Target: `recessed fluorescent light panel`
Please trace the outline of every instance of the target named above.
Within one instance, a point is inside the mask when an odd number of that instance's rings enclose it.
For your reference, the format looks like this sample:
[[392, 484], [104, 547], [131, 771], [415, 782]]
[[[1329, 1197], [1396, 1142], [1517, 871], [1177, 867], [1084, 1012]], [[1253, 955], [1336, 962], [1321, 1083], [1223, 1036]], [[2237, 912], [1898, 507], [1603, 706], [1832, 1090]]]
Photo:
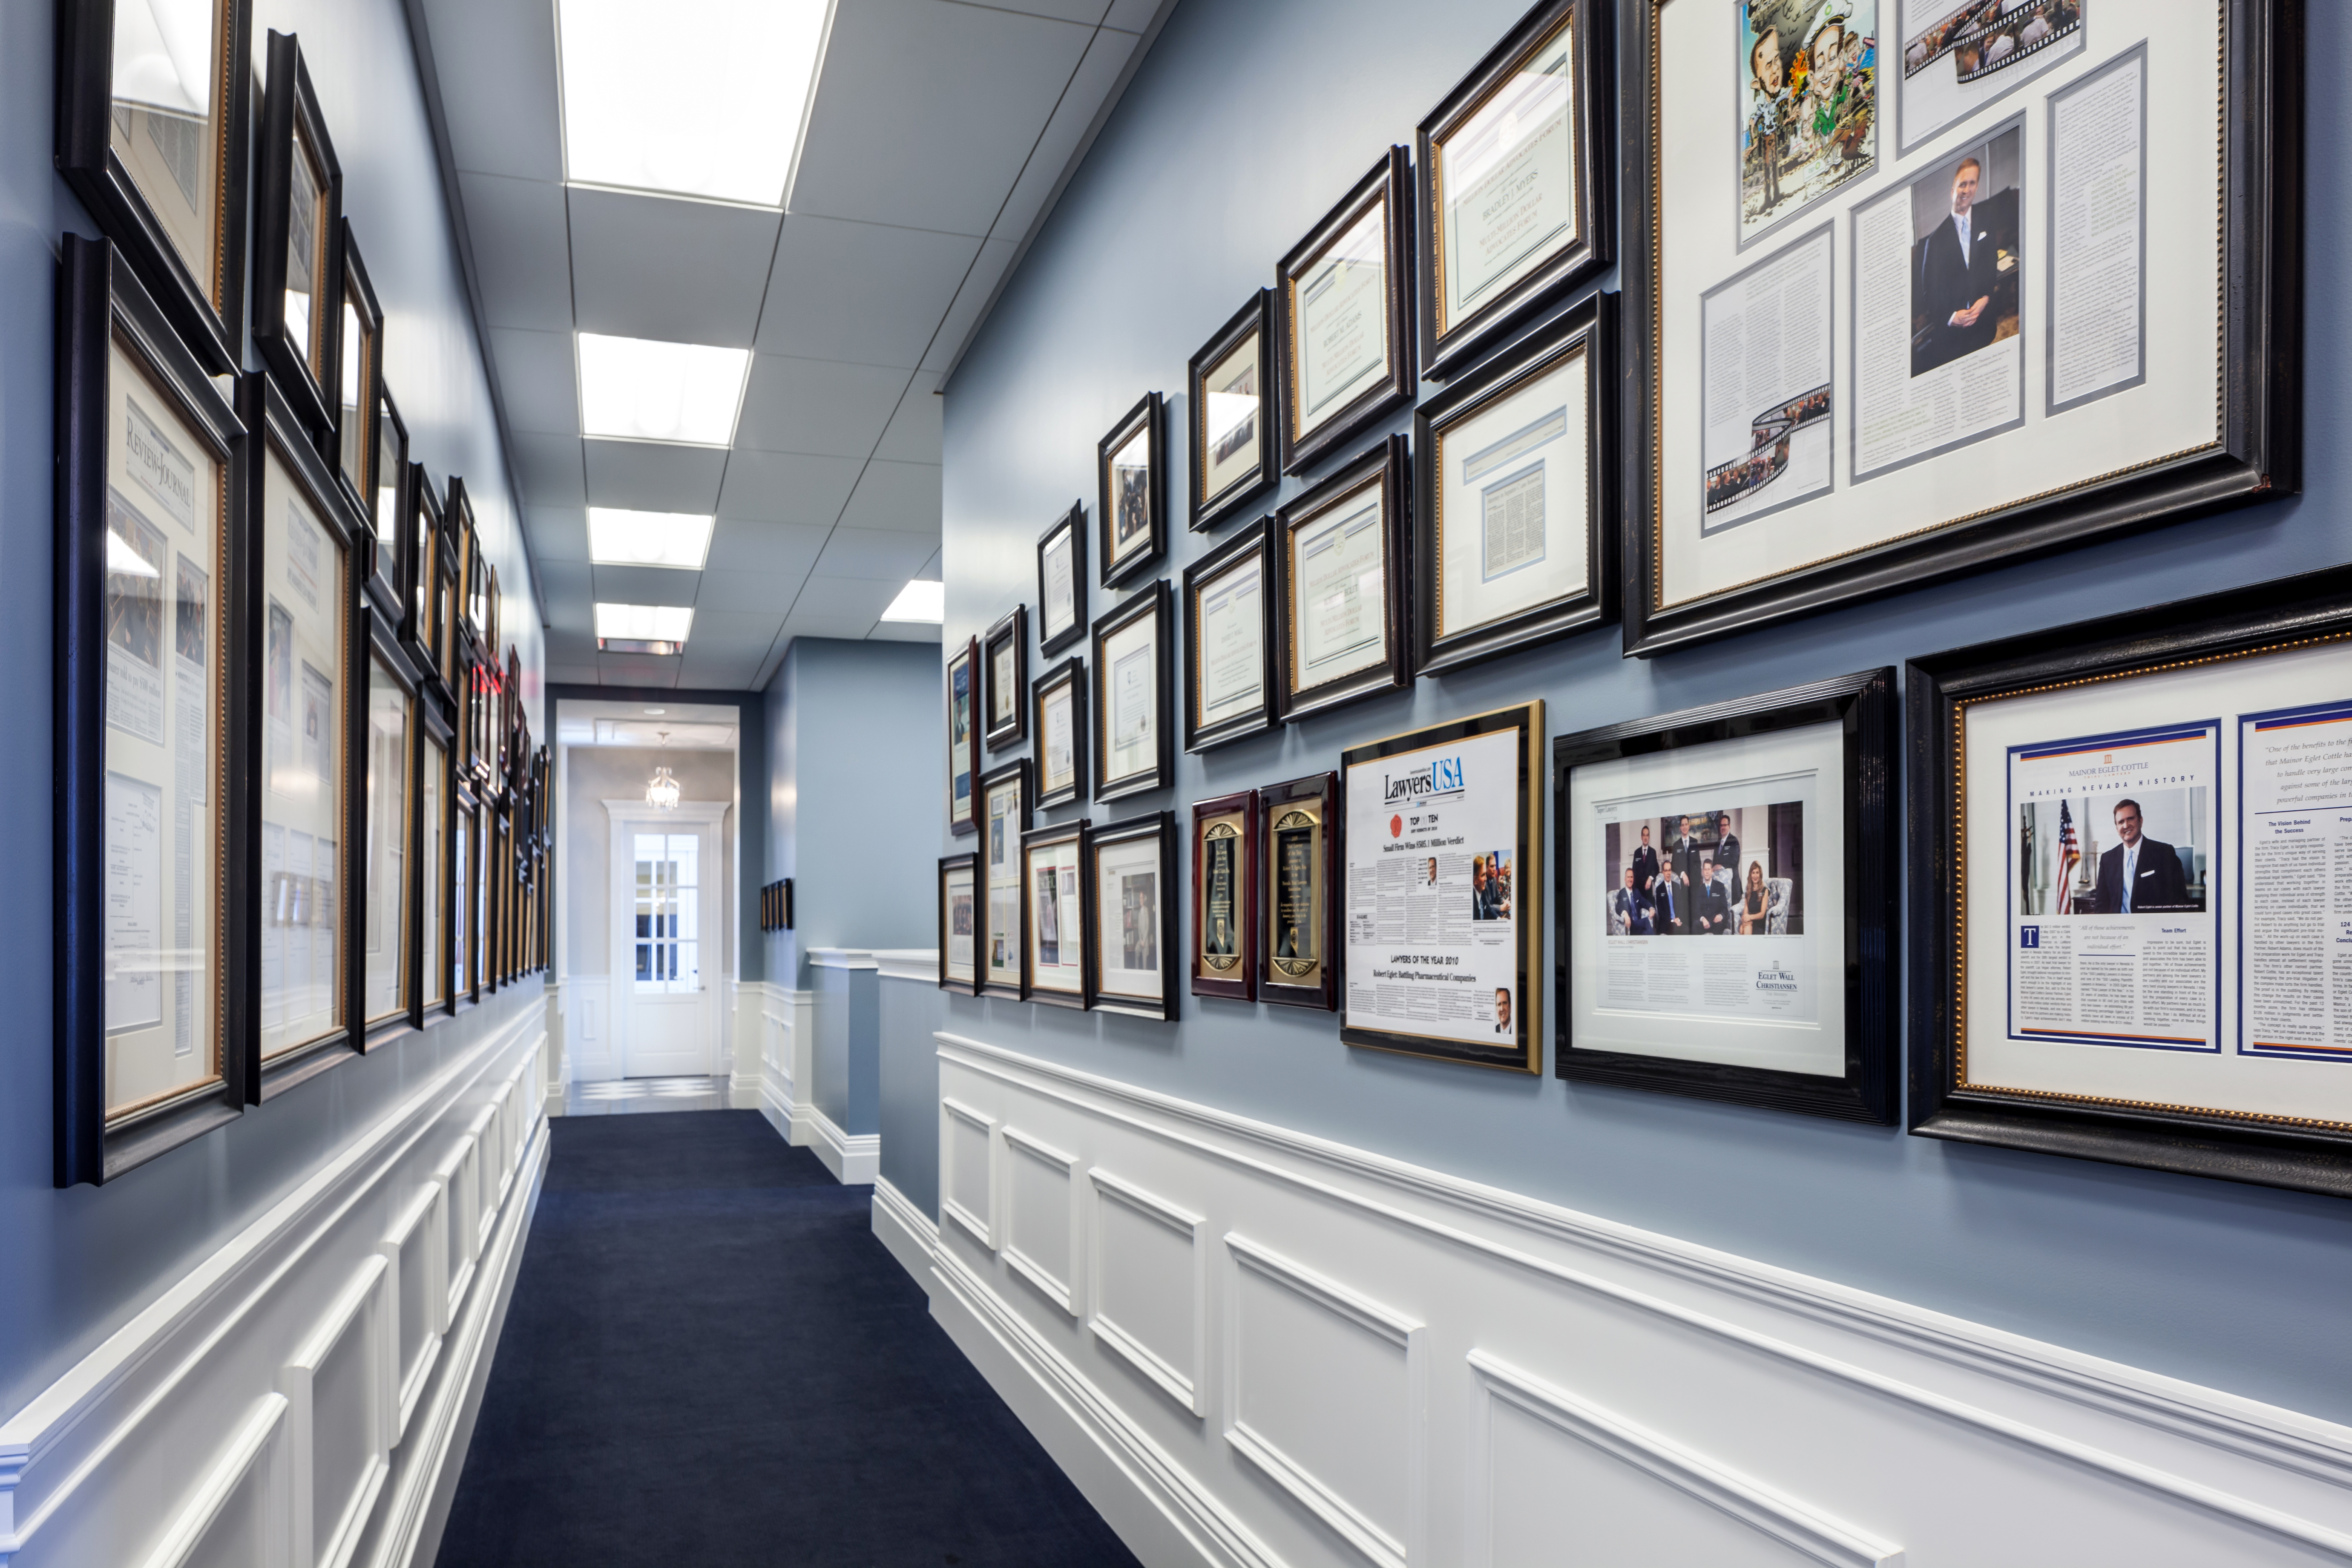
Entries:
[[586, 509], [592, 559], [596, 563], [653, 566], [698, 571], [703, 568], [713, 529], [712, 515], [665, 513], [592, 507]]
[[693, 615], [692, 607], [644, 605], [597, 602], [594, 606], [595, 631], [601, 651], [670, 655], [679, 653], [690, 632]]
[[720, 200], [774, 208], [783, 206], [824, 50], [830, 0], [667, 0], [657, 6], [640, 0], [560, 0], [557, 5], [566, 175], [572, 182]]
[[944, 582], [917, 579], [909, 581], [881, 616], [883, 621], [911, 622], [940, 624], [944, 617]]
[[605, 336], [577, 333], [583, 433], [586, 437], [721, 447], [731, 446], [751, 360], [751, 350]]

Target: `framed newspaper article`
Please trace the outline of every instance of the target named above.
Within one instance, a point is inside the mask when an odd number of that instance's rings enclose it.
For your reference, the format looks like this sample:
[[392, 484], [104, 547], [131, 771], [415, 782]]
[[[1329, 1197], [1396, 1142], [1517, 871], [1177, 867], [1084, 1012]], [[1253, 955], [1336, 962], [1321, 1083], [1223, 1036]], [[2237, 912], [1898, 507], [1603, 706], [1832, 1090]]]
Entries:
[[946, 664], [947, 752], [946, 764], [949, 826], [954, 836], [978, 831], [976, 784], [981, 760], [980, 719], [981, 663], [979, 639], [970, 638], [963, 647], [952, 650]]
[[1021, 947], [1027, 910], [1021, 844], [1031, 824], [1033, 783], [1029, 759], [1022, 758], [999, 766], [980, 779], [978, 792], [985, 830], [978, 850], [980, 913], [978, 978], [981, 994], [1020, 1000], [1025, 996]]
[[977, 994], [979, 985], [977, 966], [980, 901], [976, 854], [969, 852], [939, 859], [939, 988], [968, 995]]
[[1083, 819], [1031, 830], [1022, 837], [1021, 858], [1024, 914], [1020, 962], [1024, 996], [1030, 1001], [1082, 1009], [1088, 1005], [1089, 937], [1093, 902], [1086, 873], [1089, 824]]
[[1085, 838], [1084, 861], [1094, 931], [1086, 955], [1087, 1004], [1094, 1008], [1171, 1022], [1179, 1016], [1176, 946], [1180, 931], [1176, 874], [1177, 829], [1174, 813], [1167, 810], [1092, 827]]
[[1907, 669], [1912, 816], [1911, 1129], [1914, 1133], [2352, 1196], [2352, 568], [2338, 568], [1916, 660]]
[[2287, 493], [2299, 486], [2301, 5], [2270, 0], [1663, 0], [1628, 11], [1625, 453], [1627, 648], [1642, 656], [2147, 526]]
[[1555, 1070], [1559, 1077], [1861, 1121], [1891, 1122], [1896, 1116], [1899, 988], [1887, 958], [1895, 937], [1897, 830], [1891, 788], [1899, 721], [1892, 668], [1882, 668], [1734, 701], [1562, 736], [1554, 742], [1556, 960], [1559, 998]]

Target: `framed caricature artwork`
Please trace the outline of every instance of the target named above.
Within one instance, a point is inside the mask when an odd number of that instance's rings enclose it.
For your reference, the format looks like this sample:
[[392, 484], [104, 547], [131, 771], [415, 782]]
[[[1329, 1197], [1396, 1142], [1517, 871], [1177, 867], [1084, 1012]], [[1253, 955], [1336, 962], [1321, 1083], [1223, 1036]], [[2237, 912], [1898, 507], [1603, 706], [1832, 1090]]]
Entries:
[[1261, 289], [1190, 361], [1187, 375], [1190, 525], [1193, 530], [1210, 530], [1235, 518], [1278, 478], [1269, 411], [1274, 392], [1275, 331], [1272, 291]]
[[1025, 995], [1022, 948], [1027, 916], [1022, 840], [1030, 826], [1033, 805], [1030, 760], [1022, 758], [997, 767], [980, 780], [978, 793], [983, 827], [979, 855], [981, 909], [979, 976], [981, 994], [1020, 1000]]
[[1051, 655], [1084, 638], [1087, 629], [1085, 512], [1081, 502], [1076, 504], [1049, 525], [1038, 541], [1039, 652]]
[[1286, 722], [1411, 683], [1412, 652], [1407, 631], [1406, 570], [1408, 450], [1405, 437], [1391, 436], [1285, 505], [1275, 519], [1276, 702]]
[[1165, 580], [1157, 581], [1097, 618], [1093, 627], [1093, 799], [1105, 802], [1168, 785], [1173, 778], [1172, 717], [1171, 713], [1171, 592]]
[[1089, 696], [1084, 661], [1073, 658], [1039, 676], [1030, 694], [1037, 742], [1037, 805], [1044, 808], [1085, 799], [1087, 784], [1087, 728]]
[[1082, 852], [1094, 929], [1087, 955], [1087, 994], [1093, 1008], [1171, 1021], [1179, 1016], [1176, 952], [1179, 905], [1175, 888], [1177, 832], [1173, 812], [1160, 812], [1089, 828]]
[[1087, 985], [1092, 901], [1085, 872], [1090, 826], [1082, 819], [1032, 830], [1024, 835], [1020, 845], [1022, 893], [1025, 907], [1020, 954], [1020, 969], [1024, 997], [1030, 1001], [1082, 1009], [1088, 1005]]
[[1338, 942], [1339, 843], [1343, 830], [1337, 774], [1322, 773], [1257, 791], [1259, 911], [1255, 959], [1256, 996], [1259, 1001], [1338, 1011], [1342, 955]]
[[1643, 655], [2018, 558], [2289, 491], [2299, 485], [2300, 5], [2276, 0], [1668, 0], [1627, 10], [1626, 484], [1628, 650]]
[[268, 73], [257, 166], [259, 187], [255, 235], [253, 337], [292, 412], [307, 431], [332, 430], [340, 280], [334, 274], [341, 213], [341, 174], [295, 36], [271, 31], [268, 40]]
[[1412, 335], [1410, 157], [1405, 147], [1394, 146], [1281, 262], [1278, 268], [1279, 452], [1282, 472], [1297, 474], [1326, 458], [1376, 420], [1410, 402], [1417, 384]]
[[1194, 994], [1248, 1002], [1255, 997], [1254, 957], [1258, 948], [1260, 889], [1257, 791], [1248, 790], [1194, 803], [1192, 809], [1191, 989]]
[[978, 831], [976, 781], [980, 771], [980, 646], [976, 637], [950, 654], [946, 666], [947, 751], [946, 770], [949, 826], [951, 833], [959, 835]]
[[1269, 521], [1261, 519], [1184, 569], [1181, 594], [1185, 625], [1184, 744], [1187, 752], [1200, 752], [1265, 731], [1275, 725], [1273, 570]]
[[1148, 393], [1097, 444], [1098, 556], [1101, 584], [1108, 589], [1132, 582], [1163, 558], [1166, 543], [1165, 414], [1160, 393]]
[[998, 751], [1022, 742], [1027, 736], [1027, 621], [1025, 606], [1017, 605], [983, 634], [981, 639], [985, 742], [990, 751]]
[[977, 857], [972, 851], [940, 858], [938, 865], [940, 988], [969, 995], [978, 991], [979, 888], [977, 879]]

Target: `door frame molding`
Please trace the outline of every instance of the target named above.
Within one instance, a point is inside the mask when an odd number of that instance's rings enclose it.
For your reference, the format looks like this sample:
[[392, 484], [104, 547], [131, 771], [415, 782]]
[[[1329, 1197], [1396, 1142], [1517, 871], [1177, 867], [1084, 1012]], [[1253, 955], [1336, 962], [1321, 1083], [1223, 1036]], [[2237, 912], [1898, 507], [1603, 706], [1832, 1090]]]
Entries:
[[709, 858], [717, 883], [705, 879], [698, 886], [706, 917], [716, 910], [717, 920], [706, 921], [712, 933], [701, 939], [717, 963], [705, 969], [700, 993], [706, 1046], [705, 1074], [716, 1073], [721, 1047], [720, 1003], [723, 982], [724, 946], [717, 921], [726, 918], [723, 825], [733, 802], [681, 800], [674, 809], [661, 810], [639, 797], [601, 801], [608, 815], [608, 946], [612, 980], [606, 1010], [607, 1048], [619, 1078], [630, 1077], [630, 1031], [634, 1007], [634, 937], [623, 937], [624, 913], [634, 905], [633, 845], [625, 855], [625, 837], [643, 827], [692, 825], [711, 829]]

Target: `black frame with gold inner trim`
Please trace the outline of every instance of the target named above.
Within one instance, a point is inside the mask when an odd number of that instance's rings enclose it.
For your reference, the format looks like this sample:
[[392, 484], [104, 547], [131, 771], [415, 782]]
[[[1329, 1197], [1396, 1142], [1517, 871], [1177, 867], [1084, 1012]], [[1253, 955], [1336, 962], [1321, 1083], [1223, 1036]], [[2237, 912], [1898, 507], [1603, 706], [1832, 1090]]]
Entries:
[[[943, 664], [943, 695], [945, 709], [946, 786], [950, 832], [953, 837], [978, 832], [981, 798], [982, 707], [979, 639], [968, 638], [964, 647], [950, 653]], [[966, 668], [967, 695], [970, 705], [970, 721], [961, 758], [957, 755], [959, 745], [953, 733], [956, 667], [961, 660]], [[953, 790], [955, 775], [960, 763], [972, 781], [965, 816], [957, 817]]]
[[[961, 994], [978, 994], [982, 958], [980, 946], [984, 893], [977, 852], [966, 851], [960, 854], [940, 858], [937, 863], [937, 891], [936, 940], [938, 954], [938, 989]], [[967, 981], [951, 977], [948, 971], [949, 934], [948, 879], [951, 873], [961, 868], [972, 874], [972, 976]]]
[[[1088, 629], [1087, 565], [1087, 526], [1083, 502], [1075, 500], [1071, 508], [1050, 523], [1041, 534], [1037, 544], [1039, 606], [1038, 629], [1040, 656], [1050, 655], [1084, 639]], [[1066, 531], [1069, 540], [1072, 595], [1072, 618], [1070, 624], [1058, 631], [1050, 631], [1045, 621], [1049, 587], [1045, 565], [1046, 552], [1056, 536]]]
[[[1173, 742], [1171, 705], [1173, 620], [1171, 591], [1166, 580], [1160, 578], [1097, 617], [1091, 630], [1092, 664], [1090, 731], [1092, 739], [1091, 799], [1107, 802], [1165, 787], [1173, 783]], [[1147, 616], [1154, 621], [1152, 694], [1155, 745], [1152, 766], [1116, 779], [1109, 778], [1113, 672], [1105, 652], [1108, 640]]]
[[[1168, 542], [1165, 407], [1160, 392], [1148, 392], [1097, 443], [1097, 569], [1102, 588], [1120, 587], [1149, 573], [1164, 560]], [[1145, 495], [1147, 543], [1136, 546], [1123, 562], [1116, 558], [1114, 536], [1117, 501], [1112, 480], [1113, 459], [1139, 432], [1145, 436], [1148, 469]]]
[[[1086, 992], [1089, 1008], [1171, 1022], [1179, 1016], [1179, 976], [1176, 954], [1182, 930], [1176, 888], [1177, 869], [1175, 814], [1165, 810], [1091, 827], [1081, 852], [1081, 879], [1090, 903], [1088, 941], [1085, 955]], [[1151, 913], [1160, 924], [1156, 942], [1160, 995], [1157, 1000], [1103, 990], [1104, 944], [1100, 857], [1104, 849], [1144, 841], [1155, 843], [1157, 890]]]
[[[1405, 147], [1397, 144], [1371, 168], [1280, 262], [1277, 271], [1277, 360], [1279, 384], [1276, 404], [1281, 473], [1296, 475], [1321, 461], [1376, 421], [1410, 403], [1417, 389], [1416, 345], [1412, 334], [1412, 196], [1410, 156]], [[1385, 274], [1381, 327], [1387, 341], [1389, 374], [1345, 403], [1311, 433], [1299, 435], [1296, 290], [1300, 279], [1376, 203], [1385, 198], [1387, 216], [1382, 251]]]
[[[321, 438], [336, 425], [334, 373], [342, 289], [339, 275], [342, 175], [296, 37], [272, 31], [268, 39], [268, 71], [257, 164], [259, 186], [254, 237], [252, 336], [296, 418], [312, 437]], [[292, 342], [284, 310], [293, 163], [306, 142], [319, 163], [320, 225], [308, 342]]]
[[[981, 637], [982, 700], [981, 716], [987, 749], [995, 752], [1020, 743], [1027, 737], [1028, 649], [1026, 606], [1017, 605], [985, 631]], [[996, 670], [999, 649], [1009, 648], [1013, 658], [1011, 678], [1001, 685]], [[993, 717], [1002, 700], [1006, 715], [1001, 722]]]
[[[1192, 356], [1187, 366], [1187, 431], [1190, 529], [1207, 531], [1234, 519], [1280, 479], [1275, 427], [1279, 404], [1276, 381], [1276, 328], [1273, 290], [1263, 288]], [[1255, 374], [1258, 389], [1257, 434], [1258, 459], [1253, 470], [1231, 481], [1213, 495], [1202, 493], [1207, 473], [1208, 374], [1233, 355], [1251, 333], [1256, 334]]]
[[[1277, 723], [1274, 663], [1276, 645], [1276, 617], [1274, 605], [1276, 584], [1273, 550], [1272, 519], [1261, 519], [1183, 569], [1181, 609], [1184, 621], [1183, 741], [1187, 753], [1201, 753], [1272, 729]], [[1224, 718], [1211, 725], [1201, 722], [1202, 640], [1201, 605], [1204, 591], [1254, 553], [1259, 560], [1260, 649], [1260, 700], [1255, 710]]]
[[[1086, 665], [1081, 658], [1072, 658], [1039, 674], [1031, 684], [1028, 697], [1035, 739], [1037, 807], [1051, 807], [1085, 800], [1088, 792], [1087, 719], [1090, 700]], [[1045, 773], [1048, 730], [1045, 720], [1046, 701], [1057, 689], [1066, 689], [1071, 708], [1072, 780], [1066, 787], [1047, 788]]]
[[[1277, 717], [1286, 723], [1383, 691], [1411, 686], [1413, 678], [1408, 580], [1411, 574], [1409, 540], [1410, 450], [1405, 436], [1392, 435], [1283, 506], [1276, 513], [1273, 544], [1276, 628], [1273, 692]], [[1296, 688], [1297, 625], [1292, 564], [1294, 533], [1369, 483], [1378, 485], [1381, 490], [1383, 568], [1381, 609], [1384, 655], [1378, 662], [1309, 688]]]
[[[1018, 851], [1021, 872], [1021, 939], [1019, 946], [1019, 972], [1024, 1000], [1084, 1011], [1092, 1005], [1094, 898], [1088, 877], [1090, 822], [1080, 818], [1030, 829], [1022, 835]], [[1076, 845], [1077, 866], [1076, 939], [1080, 945], [1078, 990], [1068, 992], [1038, 986], [1034, 980], [1035, 950], [1032, 939], [1034, 924], [1033, 852], [1066, 844]], [[1068, 915], [1057, 910], [1057, 963], [1059, 944], [1071, 940]]]
[[[975, 812], [983, 839], [977, 850], [975, 962], [978, 994], [1013, 1000], [1025, 1000], [1026, 959], [1022, 954], [1027, 926], [1026, 866], [1020, 841], [1030, 830], [1035, 805], [1034, 775], [1029, 759], [1023, 756], [976, 777], [974, 792]], [[1013, 983], [1010, 984], [988, 981], [987, 943], [992, 932], [989, 916], [987, 818], [986, 804], [989, 794], [1004, 784], [1018, 781], [1020, 806], [1007, 827], [1013, 838], [1011, 852], [1021, 873], [1016, 881]]]
[[[1338, 773], [1324, 773], [1262, 788], [1257, 792], [1258, 925], [1252, 958], [1257, 1001], [1337, 1012], [1345, 954], [1339, 943], [1344, 825]], [[1307, 971], [1286, 970], [1274, 952], [1281, 885], [1272, 843], [1277, 834], [1301, 825], [1290, 819], [1301, 805], [1307, 807], [1319, 840], [1319, 849], [1310, 849], [1309, 874], [1317, 879], [1320, 910], [1308, 916], [1319, 951], [1319, 959]]]

